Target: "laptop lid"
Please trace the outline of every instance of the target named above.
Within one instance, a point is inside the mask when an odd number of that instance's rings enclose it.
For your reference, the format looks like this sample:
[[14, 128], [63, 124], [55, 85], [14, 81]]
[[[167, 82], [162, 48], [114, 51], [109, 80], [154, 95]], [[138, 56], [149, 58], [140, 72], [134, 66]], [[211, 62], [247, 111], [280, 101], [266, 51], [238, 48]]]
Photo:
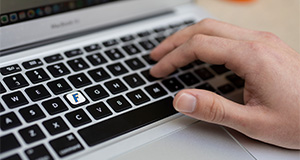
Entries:
[[30, 44], [34, 44], [44, 42], [48, 40], [73, 34], [101, 28], [123, 23], [155, 14], [158, 14], [166, 11], [177, 5], [189, 2], [191, 0], [110, 0], [49, 0], [45, 1], [39, 0], [28, 0], [24, 1], [14, 0], [0, 0], [1, 7], [0, 14], [1, 19], [0, 34], [0, 54], [2, 55], [26, 48]]

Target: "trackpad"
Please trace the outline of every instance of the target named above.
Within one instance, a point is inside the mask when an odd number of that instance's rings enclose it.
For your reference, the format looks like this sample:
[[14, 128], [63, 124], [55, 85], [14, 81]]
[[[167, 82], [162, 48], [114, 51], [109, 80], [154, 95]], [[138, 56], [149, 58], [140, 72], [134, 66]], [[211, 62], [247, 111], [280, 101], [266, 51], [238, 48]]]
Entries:
[[193, 160], [206, 159], [206, 160], [213, 159], [211, 160], [220, 159], [244, 159], [242, 160], [250, 159], [254, 159], [227, 134], [221, 127], [203, 122], [199, 122], [189, 126], [185, 129], [171, 134], [135, 149], [119, 156], [115, 158], [115, 159], [146, 160], [160, 159], [185, 160]]

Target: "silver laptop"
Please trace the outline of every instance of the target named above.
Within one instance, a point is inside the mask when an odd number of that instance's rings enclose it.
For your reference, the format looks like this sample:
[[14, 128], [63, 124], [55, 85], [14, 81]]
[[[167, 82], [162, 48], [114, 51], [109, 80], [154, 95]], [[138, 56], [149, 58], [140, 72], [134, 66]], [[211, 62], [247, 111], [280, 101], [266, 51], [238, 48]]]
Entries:
[[45, 1], [29, 0], [24, 1], [12, 0], [1, 0], [0, 56], [1, 80], [0, 92], [1, 106], [0, 159], [31, 159], [47, 160], [56, 159], [80, 159], [84, 160], [101, 159], [231, 159], [255, 159], [239, 142], [222, 127], [199, 121], [185, 116], [176, 112], [172, 105], [173, 96], [180, 90], [186, 88], [194, 88], [210, 90], [241, 103], [244, 81], [221, 65], [212, 65], [197, 61], [179, 69], [168, 77], [161, 79], [156, 79], [149, 74], [149, 70], [156, 62], [149, 58], [150, 51], [168, 36], [181, 29], [193, 24], [210, 15], [188, 0], [49, 0]]

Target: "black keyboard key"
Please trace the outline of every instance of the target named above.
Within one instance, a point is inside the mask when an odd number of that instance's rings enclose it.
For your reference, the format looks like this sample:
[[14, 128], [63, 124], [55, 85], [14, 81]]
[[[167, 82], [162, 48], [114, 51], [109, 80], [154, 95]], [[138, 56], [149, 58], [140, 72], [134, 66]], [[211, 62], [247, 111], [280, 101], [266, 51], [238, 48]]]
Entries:
[[205, 68], [203, 68], [195, 70], [195, 73], [203, 80], [207, 80], [213, 78], [214, 76], [212, 73]]
[[138, 58], [135, 58], [127, 60], [124, 62], [133, 70], [137, 70], [145, 67], [145, 66]]
[[2, 75], [6, 75], [18, 72], [22, 70], [18, 64], [15, 64], [11, 65], [3, 67], [0, 68], [0, 71]]
[[124, 56], [120, 51], [119, 49], [115, 48], [113, 49], [112, 49], [105, 51], [105, 53], [111, 60], [115, 60], [119, 59], [124, 58]]
[[134, 88], [142, 85], [146, 83], [145, 82], [139, 75], [135, 73], [136, 74], [133, 74], [126, 76], [123, 78], [127, 83], [130, 87]]
[[99, 82], [110, 78], [110, 75], [102, 68], [98, 68], [93, 70], [88, 71], [88, 74], [92, 77], [94, 81]]
[[155, 46], [150, 40], [144, 40], [146, 41], [142, 41], [138, 43], [146, 50], [150, 50], [156, 47]]
[[118, 79], [116, 79], [105, 83], [104, 84], [109, 90], [112, 94], [117, 94], [124, 91], [128, 90], [128, 88]]
[[184, 88], [184, 86], [175, 78], [171, 78], [169, 79], [163, 80], [162, 82], [168, 90], [172, 92], [180, 90]]
[[102, 86], [98, 85], [95, 86], [91, 87], [90, 87], [86, 89], [85, 90], [85, 91], [92, 100], [95, 101], [108, 97], [109, 95]]
[[68, 110], [68, 109], [64, 102], [58, 97], [53, 99], [52, 99], [42, 102], [42, 106], [46, 109], [49, 114], [52, 115], [63, 112], [64, 111]]
[[48, 56], [43, 59], [48, 63], [56, 62], [64, 59], [63, 58], [60, 54], [56, 54], [54, 55]]
[[224, 84], [226, 85], [223, 85], [219, 87], [218, 88], [218, 89], [221, 93], [226, 94], [231, 92], [235, 90], [233, 86], [229, 84]]
[[22, 92], [18, 91], [16, 92], [15, 92], [8, 94], [2, 96], [2, 98], [6, 104], [9, 108], [15, 108], [23, 105], [28, 104], [28, 102], [24, 95], [23, 96]]
[[132, 107], [128, 101], [121, 95], [116, 97], [115, 97], [108, 100], [107, 101], [108, 104], [112, 107], [114, 111], [119, 112], [123, 111]]
[[[116, 137], [127, 133], [134, 130], [155, 122], [177, 113], [173, 107], [172, 102], [174, 100], [170, 97], [164, 99], [147, 105], [134, 110], [128, 112], [121, 115], [93, 125], [80, 130], [78, 132], [84, 140], [89, 146], [93, 146]], [[138, 121], [136, 117], [140, 117]], [[117, 127], [110, 127], [112, 126], [119, 126]], [[104, 130], [106, 132], [101, 132]]]
[[63, 132], [69, 130], [69, 128], [62, 118], [60, 117], [55, 117], [57, 118], [53, 118], [49, 120], [43, 122], [44, 127], [45, 127], [50, 134], [51, 135], [55, 135]]
[[80, 55], [84, 54], [83, 53], [80, 49], [73, 49], [75, 50], [66, 51], [65, 54], [67, 57], [72, 57]]
[[161, 85], [160, 85], [157, 83], [154, 84], [147, 87], [145, 87], [145, 89], [153, 98], [157, 98], [161, 97], [168, 94], [167, 93], [165, 90], [165, 89], [162, 88]]
[[63, 79], [59, 79], [51, 82], [48, 82], [47, 85], [51, 90], [54, 94], [59, 95], [59, 94], [67, 92], [72, 90], [72, 89], [68, 83]]
[[80, 91], [77, 91], [70, 93], [64, 96], [64, 97], [68, 103], [72, 108], [75, 108], [89, 103], [89, 101]]
[[2, 104], [0, 102], [0, 112], [6, 111], [5, 110]]
[[127, 35], [125, 36], [124, 36], [120, 38], [123, 42], [127, 42], [135, 39], [133, 35]]
[[128, 93], [126, 95], [135, 105], [139, 105], [144, 103], [150, 101], [150, 99], [142, 90], [138, 89], [138, 90]]
[[113, 46], [118, 44], [117, 40], [115, 39], [109, 39], [111, 40], [104, 41], [103, 44], [104, 46], [108, 47]]
[[186, 70], [190, 69], [194, 67], [192, 64], [189, 64], [185, 66], [180, 68], [180, 69], [185, 71]]
[[1, 126], [0, 126], [3, 131], [13, 128], [14, 128], [21, 125], [22, 124], [14, 112], [11, 112], [0, 116], [1, 122]]
[[215, 90], [209, 83], [205, 83], [203, 84], [198, 86], [195, 88], [200, 89], [207, 90], [212, 92], [216, 92], [216, 88]]
[[34, 60], [27, 61], [22, 63], [23, 67], [27, 69], [29, 69], [43, 65], [42, 61], [39, 59], [32, 59]]
[[126, 73], [129, 71], [120, 63], [117, 63], [109, 65], [107, 67], [113, 75], [118, 76]]
[[26, 72], [27, 77], [29, 78], [31, 82], [35, 84], [41, 82], [45, 81], [50, 79], [50, 78], [46, 72], [41, 68], [38, 69], [37, 69], [30, 71]]
[[53, 158], [46, 148], [43, 144], [36, 146], [32, 148], [25, 150], [25, 152], [27, 156], [29, 159], [30, 160], [53, 160]]
[[160, 43], [166, 39], [166, 37], [164, 36], [159, 36], [155, 38], [159, 43]]
[[196, 23], [195, 22], [195, 20], [191, 19], [187, 20], [186, 21], [185, 19], [184, 24], [189, 25]]
[[10, 90], [13, 90], [21, 88], [29, 85], [27, 81], [25, 79], [21, 74], [17, 74], [15, 75], [3, 78], [4, 81]]
[[110, 115], [112, 115], [112, 113], [108, 108], [103, 102], [98, 102], [100, 103], [97, 103], [87, 107], [87, 109], [89, 112], [94, 118], [94, 119], [98, 120], [102, 118], [106, 117]]
[[82, 109], [81, 109], [68, 113], [65, 115], [66, 117], [72, 125], [74, 127], [78, 127], [80, 126], [88, 123], [92, 121], [91, 120], [87, 115]]
[[4, 87], [0, 81], [0, 94], [3, 93], [5, 93], [7, 91]]
[[84, 149], [84, 148], [75, 136], [75, 135], [71, 133], [69, 134], [56, 139], [49, 142], [52, 147], [55, 151], [59, 157], [64, 157], [69, 155], [80, 151]]
[[166, 31], [166, 28], [164, 27], [157, 27], [159, 28], [155, 28], [154, 31], [157, 33]]
[[151, 75], [149, 71], [149, 69], [141, 72], [144, 77], [150, 82], [152, 82], [157, 80], [160, 78], [156, 78]]
[[30, 126], [20, 130], [19, 131], [20, 134], [26, 143], [29, 144], [45, 138], [45, 136], [41, 129], [36, 124], [31, 126]]
[[43, 85], [37, 85], [39, 86], [35, 86], [30, 88], [25, 89], [25, 91], [29, 97], [30, 97], [32, 101], [37, 101], [47, 98], [51, 96], [49, 92], [47, 90]]
[[173, 29], [176, 28], [180, 27], [184, 24], [182, 23], [179, 22], [171, 24], [168, 26]]
[[19, 110], [20, 113], [23, 117], [26, 122], [32, 122], [43, 118], [46, 117], [42, 110], [40, 108], [37, 104], [33, 104], [35, 105], [32, 105], [28, 107], [23, 108]]
[[139, 32], [137, 35], [140, 37], [146, 37], [150, 35], [151, 33], [148, 31], [141, 31], [143, 32]]
[[224, 65], [212, 65], [210, 66], [212, 70], [213, 69], [218, 75], [219, 73], [219, 75], [227, 72], [231, 70], [227, 69]]
[[192, 73], [189, 72], [181, 75], [179, 75], [179, 77], [187, 86], [191, 86], [200, 82]]
[[20, 156], [17, 154], [13, 154], [15, 155], [12, 155], [1, 160], [22, 160]]
[[205, 64], [203, 61], [197, 60], [194, 62], [196, 65], [200, 65]]
[[91, 62], [89, 63], [93, 63], [91, 64], [95, 66], [100, 65], [105, 63], [108, 61], [99, 53], [95, 53], [95, 54], [87, 56], [87, 59]]
[[157, 63], [157, 61], [152, 60], [149, 54], [142, 56], [145, 61], [150, 65], [153, 65]]
[[137, 54], [141, 52], [134, 44], [130, 44], [122, 47], [126, 52], [128, 55], [132, 55]]
[[226, 76], [226, 80], [227, 78], [231, 83], [232, 81], [232, 83], [235, 87], [240, 88], [244, 87], [245, 81], [246, 80], [244, 80], [235, 74], [231, 74], [231, 75]]
[[0, 153], [3, 153], [10, 150], [20, 147], [20, 144], [16, 138], [13, 134], [10, 134], [0, 137]]
[[83, 73], [79, 73], [81, 74], [78, 74], [68, 77], [69, 80], [75, 88], [79, 88], [92, 84], [92, 83], [88, 77]]
[[69, 66], [74, 70], [72, 71], [79, 71], [89, 68], [88, 64], [81, 58], [76, 58], [78, 59], [74, 59], [67, 62]]
[[67, 67], [62, 63], [57, 63], [59, 64], [52, 65], [47, 67], [47, 68], [51, 74], [55, 77], [58, 77], [69, 74], [70, 72], [68, 68], [67, 70]]
[[95, 51], [101, 49], [101, 47], [97, 44], [93, 44], [85, 47], [84, 48], [86, 52], [90, 52]]

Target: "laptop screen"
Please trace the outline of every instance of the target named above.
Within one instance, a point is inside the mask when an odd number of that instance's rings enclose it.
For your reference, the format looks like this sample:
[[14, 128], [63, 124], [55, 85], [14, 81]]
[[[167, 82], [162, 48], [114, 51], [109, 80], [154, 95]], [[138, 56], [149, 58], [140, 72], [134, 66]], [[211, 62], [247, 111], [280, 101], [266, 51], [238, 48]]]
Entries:
[[0, 2], [1, 6], [0, 15], [1, 19], [0, 23], [0, 27], [13, 24], [40, 18], [57, 14], [76, 10], [97, 5], [99, 5], [111, 2], [117, 1], [119, 0], [49, 0], [45, 1], [39, 0], [27, 0], [23, 1], [17, 0], [1, 0]]

